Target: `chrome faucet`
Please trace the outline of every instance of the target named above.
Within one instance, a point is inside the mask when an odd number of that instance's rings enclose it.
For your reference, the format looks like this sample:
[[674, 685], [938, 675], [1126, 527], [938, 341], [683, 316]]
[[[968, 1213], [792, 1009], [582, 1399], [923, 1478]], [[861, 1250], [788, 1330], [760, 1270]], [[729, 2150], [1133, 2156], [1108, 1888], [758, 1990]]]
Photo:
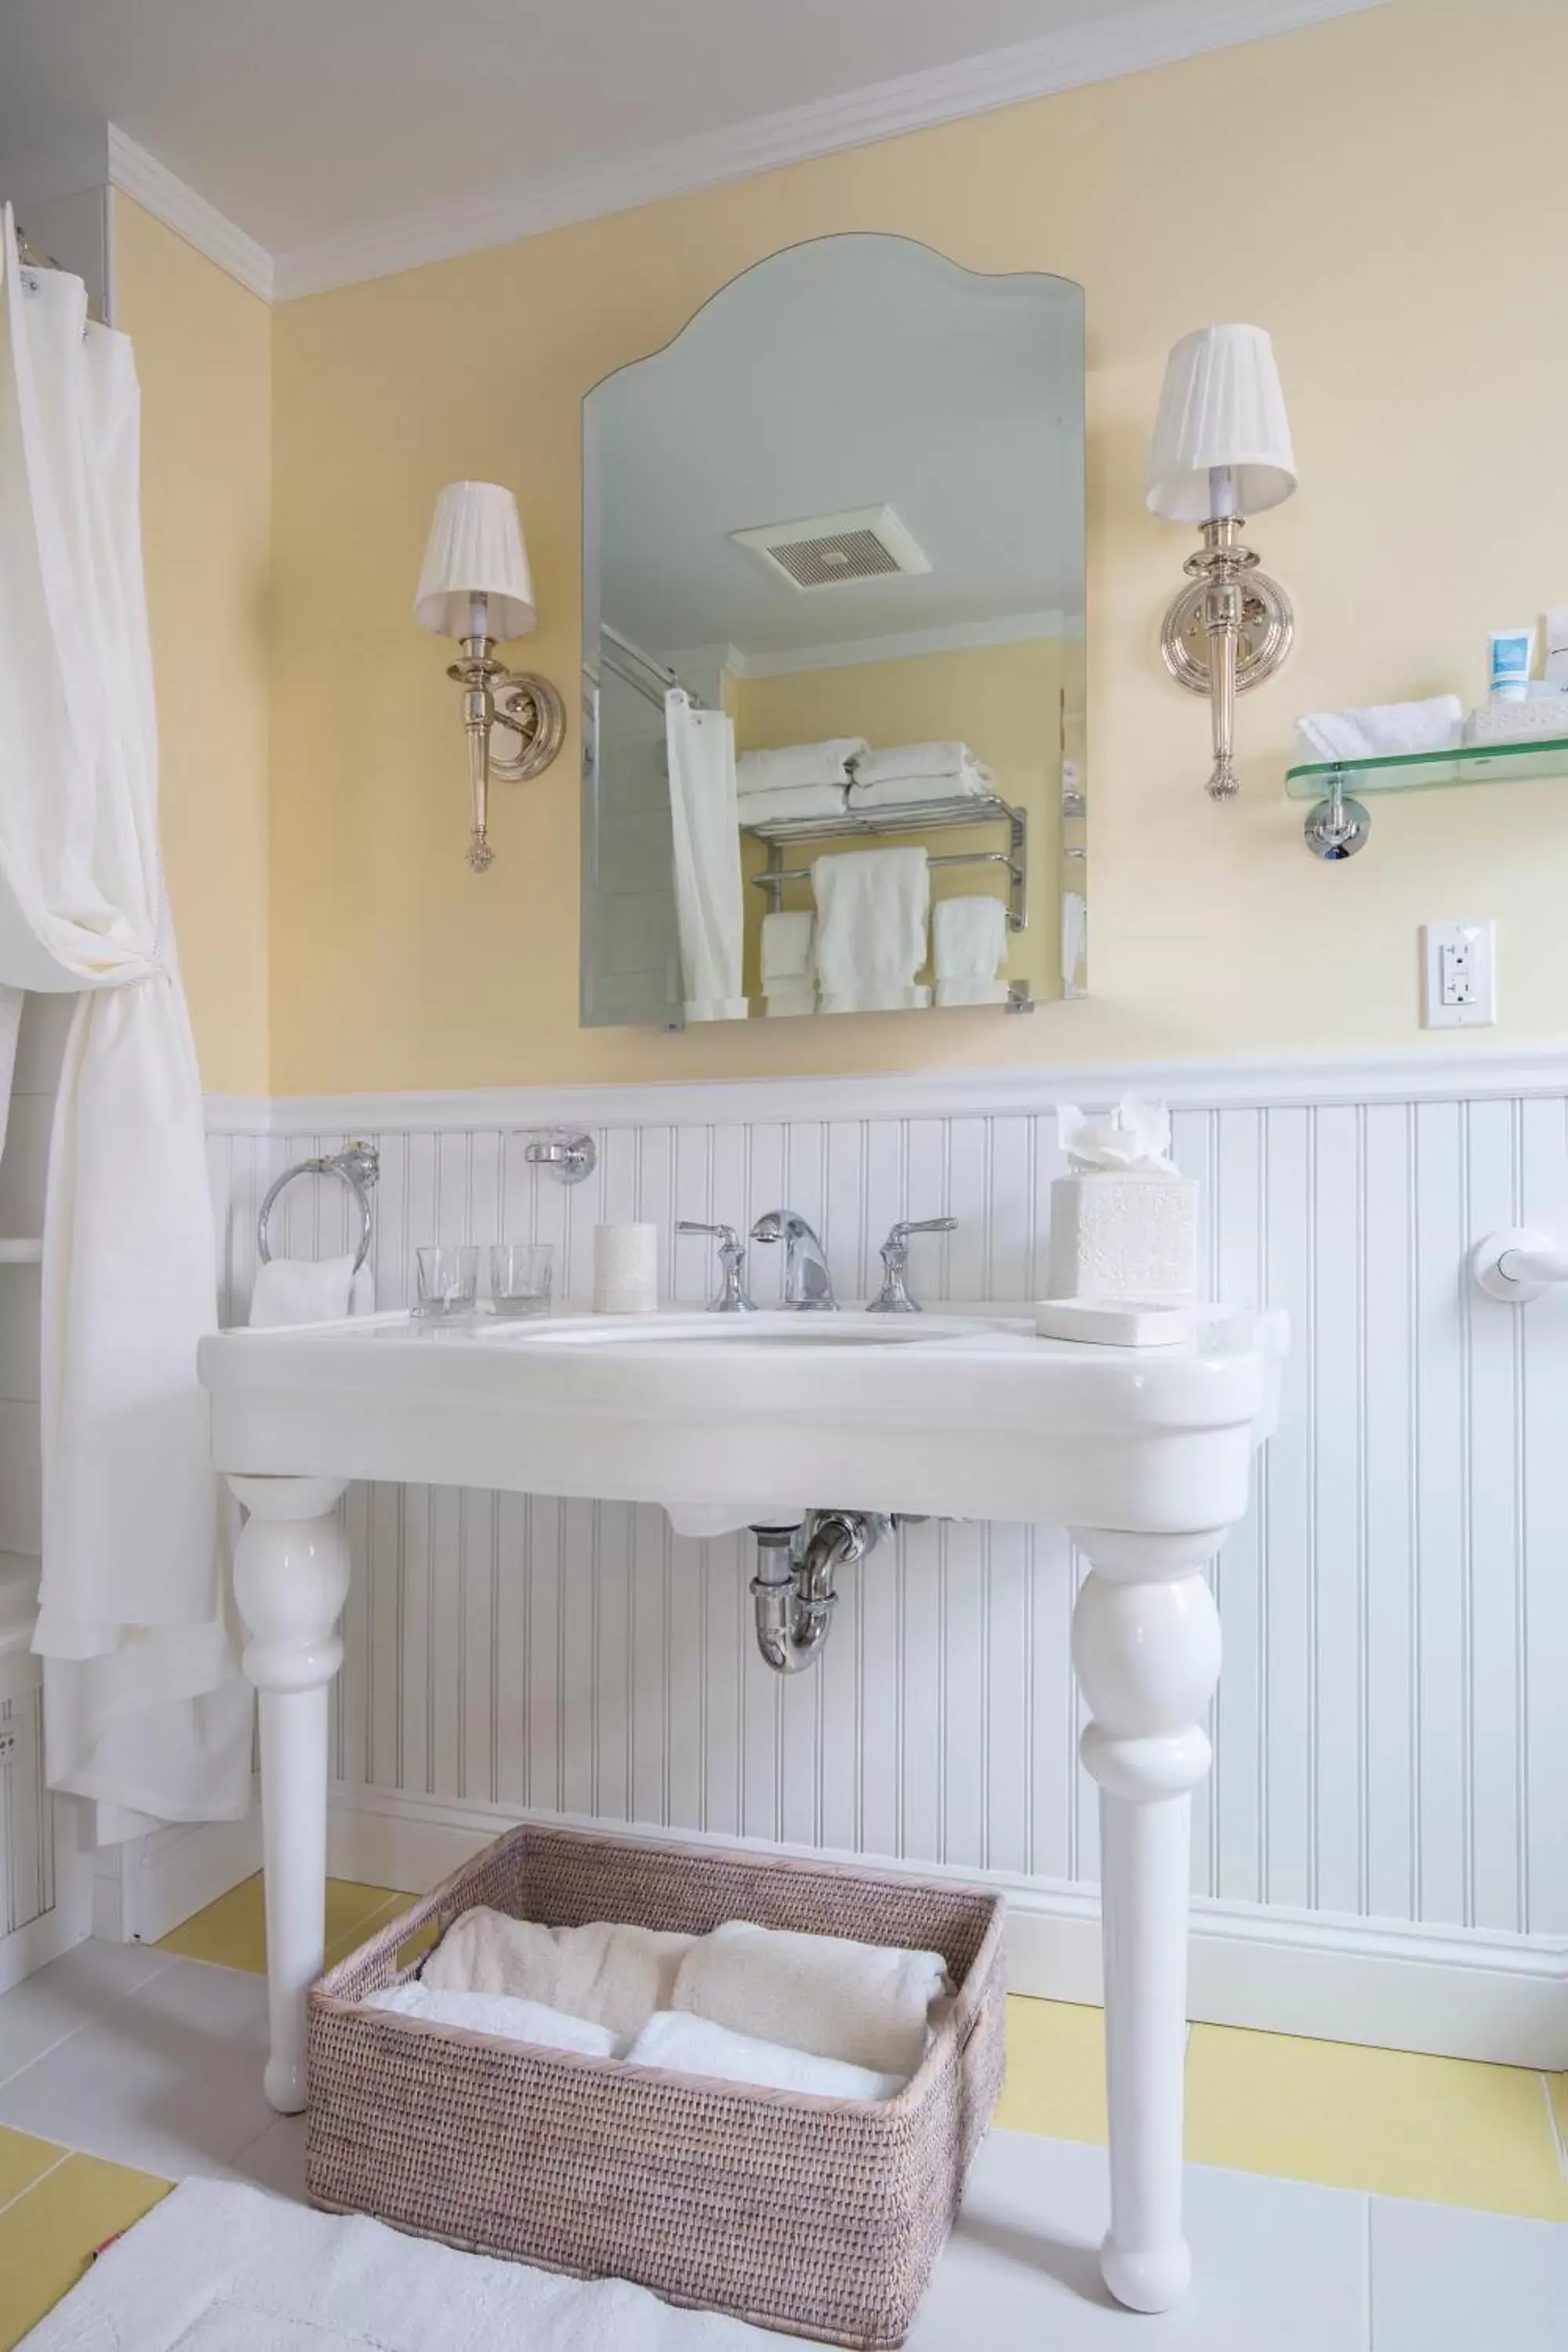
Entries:
[[751, 1240], [761, 1243], [784, 1242], [786, 1250], [783, 1301], [784, 1307], [799, 1311], [837, 1311], [837, 1305], [826, 1260], [817, 1235], [806, 1220], [788, 1209], [776, 1209], [759, 1218], [752, 1228]]
[[894, 1224], [880, 1251], [885, 1274], [881, 1289], [867, 1311], [874, 1313], [917, 1313], [922, 1311], [919, 1302], [910, 1293], [907, 1281], [910, 1237], [914, 1234], [948, 1233], [956, 1229], [957, 1220], [947, 1216], [912, 1222], [902, 1221]]
[[679, 1234], [711, 1235], [719, 1241], [720, 1288], [709, 1304], [709, 1312], [750, 1314], [756, 1310], [745, 1286], [746, 1244], [741, 1242], [734, 1229], [727, 1224], [680, 1220], [677, 1229]]

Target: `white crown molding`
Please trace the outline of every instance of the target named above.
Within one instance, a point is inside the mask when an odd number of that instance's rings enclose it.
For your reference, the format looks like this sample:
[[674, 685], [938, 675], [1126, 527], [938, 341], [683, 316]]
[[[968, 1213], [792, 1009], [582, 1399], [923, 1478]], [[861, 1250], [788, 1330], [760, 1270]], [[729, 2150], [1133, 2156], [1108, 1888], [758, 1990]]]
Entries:
[[458, 200], [349, 232], [311, 239], [276, 258], [276, 298], [291, 299], [387, 275], [952, 121], [1385, 5], [1385, 0], [1135, 0], [1135, 4], [1040, 38], [685, 139], [657, 144], [589, 165], [540, 173]]
[[274, 258], [260, 245], [111, 122], [107, 127], [107, 163], [109, 184], [135, 201], [256, 295], [269, 302], [274, 298]]
[[1027, 1115], [1047, 1112], [1061, 1100], [1110, 1101], [1130, 1091], [1161, 1098], [1173, 1108], [1279, 1108], [1552, 1097], [1568, 1095], [1568, 1045], [1458, 1053], [1436, 1046], [1355, 1057], [1311, 1056], [1130, 1064], [1065, 1063], [1035, 1068], [438, 1091], [412, 1091], [283, 1097], [208, 1096], [205, 1106], [208, 1132], [237, 1135], [532, 1130], [560, 1125], [605, 1128]]
[[741, 680], [829, 670], [992, 646], [1083, 635], [1082, 621], [1069, 623], [1060, 612], [1040, 612], [999, 619], [909, 631], [879, 637], [768, 653], [748, 654], [731, 647], [725, 667]]

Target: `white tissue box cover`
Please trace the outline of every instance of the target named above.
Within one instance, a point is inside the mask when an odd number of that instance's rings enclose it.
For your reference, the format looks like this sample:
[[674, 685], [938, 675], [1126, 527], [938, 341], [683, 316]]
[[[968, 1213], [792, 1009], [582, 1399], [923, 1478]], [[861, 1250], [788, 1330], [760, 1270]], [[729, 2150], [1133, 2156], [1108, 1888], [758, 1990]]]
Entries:
[[1197, 1181], [1170, 1173], [1102, 1171], [1056, 1179], [1052, 1188], [1047, 1285], [1050, 1300], [1096, 1299], [1171, 1307], [1192, 1304], [1196, 1298]]

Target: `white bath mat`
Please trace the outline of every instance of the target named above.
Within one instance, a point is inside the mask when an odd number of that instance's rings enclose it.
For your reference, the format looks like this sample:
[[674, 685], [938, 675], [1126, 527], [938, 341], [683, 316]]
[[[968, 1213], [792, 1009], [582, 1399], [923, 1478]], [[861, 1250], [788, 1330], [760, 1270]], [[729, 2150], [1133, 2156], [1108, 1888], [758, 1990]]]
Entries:
[[625, 2281], [581, 2282], [408, 2237], [373, 2221], [327, 2216], [241, 2185], [191, 2179], [181, 2185], [98, 2261], [81, 2282], [26, 2340], [21, 2352], [741, 2352], [778, 2351], [779, 2336], [710, 2314], [679, 2311]]

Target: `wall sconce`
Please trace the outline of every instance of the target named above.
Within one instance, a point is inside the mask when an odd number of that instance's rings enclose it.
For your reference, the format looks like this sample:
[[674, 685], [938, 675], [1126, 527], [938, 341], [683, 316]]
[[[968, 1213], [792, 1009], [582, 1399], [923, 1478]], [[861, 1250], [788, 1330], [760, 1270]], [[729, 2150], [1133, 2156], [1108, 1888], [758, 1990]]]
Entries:
[[[554, 686], [538, 675], [512, 671], [494, 656], [494, 644], [531, 635], [538, 625], [529, 564], [515, 497], [501, 485], [460, 480], [439, 492], [414, 607], [415, 617], [427, 629], [460, 641], [464, 655], [447, 674], [465, 688], [463, 721], [467, 735], [470, 825], [468, 864], [479, 873], [494, 859], [488, 839], [488, 791], [491, 778], [521, 782], [542, 773], [556, 757], [564, 737], [563, 700]], [[500, 727], [518, 739], [514, 750], [497, 751], [492, 731]]]
[[1237, 792], [1234, 758], [1235, 698], [1271, 676], [1289, 653], [1294, 628], [1291, 604], [1279, 584], [1258, 569], [1258, 556], [1239, 541], [1245, 516], [1274, 507], [1295, 491], [1297, 477], [1283, 396], [1268, 332], [1249, 325], [1217, 325], [1197, 331], [1176, 343], [1168, 361], [1149, 462], [1145, 502], [1163, 518], [1201, 525], [1204, 547], [1183, 566], [1193, 583], [1177, 596], [1164, 617], [1160, 647], [1168, 668], [1180, 686], [1210, 697], [1214, 763], [1206, 790], [1213, 800], [1228, 800]]

